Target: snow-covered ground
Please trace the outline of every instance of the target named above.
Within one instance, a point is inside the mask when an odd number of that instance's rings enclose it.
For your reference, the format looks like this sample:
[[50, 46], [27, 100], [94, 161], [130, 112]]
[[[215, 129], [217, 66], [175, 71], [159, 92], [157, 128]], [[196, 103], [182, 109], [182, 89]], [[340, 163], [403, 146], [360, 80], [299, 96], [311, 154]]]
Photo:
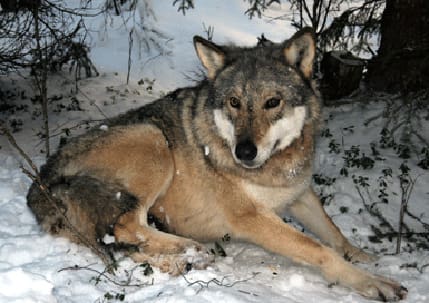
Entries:
[[[105, 273], [101, 261], [86, 248], [41, 232], [26, 204], [25, 196], [31, 181], [19, 168], [24, 161], [8, 143], [4, 137], [0, 137], [0, 302], [175, 302], [369, 302], [357, 294], [338, 286], [329, 287], [326, 281], [313, 269], [295, 264], [283, 257], [269, 253], [253, 245], [219, 240], [226, 253], [226, 257], [217, 256], [214, 264], [206, 270], [189, 272], [185, 276], [173, 277], [159, 272], [155, 267], [152, 274], [145, 267], [122, 258], [115, 276]], [[319, 176], [316, 188], [324, 198], [326, 209], [347, 237], [357, 245], [381, 256], [376, 263], [361, 266], [372, 272], [390, 277], [402, 283], [410, 291], [406, 302], [429, 302], [429, 243], [422, 238], [415, 238], [414, 242], [403, 240], [401, 254], [395, 255], [396, 237], [374, 237], [374, 226], [384, 233], [390, 232], [375, 215], [370, 215], [366, 207], [379, 200], [380, 188], [387, 194], [388, 204], [376, 202], [375, 207], [393, 227], [397, 229], [401, 194], [398, 178], [400, 165], [404, 162], [392, 148], [382, 149], [379, 144], [381, 128], [385, 120], [379, 117], [364, 127], [364, 121], [381, 113], [391, 96], [375, 96], [383, 101], [358, 103], [354, 99], [350, 105], [324, 109], [325, 124], [319, 141], [315, 162], [316, 172]], [[73, 135], [86, 130], [88, 124], [80, 122], [111, 116], [154, 99], [160, 93], [176, 87], [191, 84], [183, 74], [197, 70], [198, 64], [191, 41], [194, 34], [204, 35], [202, 22], [215, 27], [214, 40], [221, 43], [235, 42], [240, 45], [254, 44], [261, 32], [274, 41], [281, 41], [294, 33], [285, 21], [268, 22], [257, 19], [249, 21], [243, 13], [247, 4], [243, 1], [196, 1], [197, 8], [183, 16], [171, 5], [171, 1], [156, 1], [154, 7], [160, 30], [175, 39], [167, 43], [173, 55], [149, 61], [135, 53], [130, 84], [125, 86], [128, 46], [128, 35], [123, 27], [106, 35], [93, 35], [93, 57], [101, 72], [100, 77], [81, 80], [76, 98], [72, 99], [74, 85], [67, 74], [58, 74], [50, 79], [52, 146], [57, 146], [59, 138], [69, 132]], [[1, 77], [0, 82], [1, 88], [18, 107], [0, 112], [0, 118], [5, 119], [14, 131], [15, 139], [39, 166], [44, 163], [43, 146], [40, 138], [41, 122], [40, 111], [32, 104], [31, 82], [17, 77]], [[416, 180], [409, 201], [409, 210], [417, 219], [406, 216], [406, 224], [415, 232], [428, 233], [422, 223], [429, 224], [429, 178], [428, 171], [417, 166], [419, 159], [414, 155], [407, 161], [411, 177]], [[343, 157], [356, 161], [363, 158], [364, 154], [375, 161], [372, 168], [346, 167]], [[137, 81], [142, 78], [156, 79], [152, 90], [148, 89], [150, 80], [138, 86]], [[427, 137], [429, 122], [423, 116], [421, 134]], [[345, 150], [350, 150], [354, 144], [355, 156], [346, 156]], [[388, 168], [392, 169], [391, 177], [382, 175]], [[359, 187], [352, 180], [362, 178]], [[214, 243], [207, 243], [208, 249], [214, 248]], [[122, 22], [113, 18], [113, 24]], [[375, 157], [374, 150], [381, 154]]]

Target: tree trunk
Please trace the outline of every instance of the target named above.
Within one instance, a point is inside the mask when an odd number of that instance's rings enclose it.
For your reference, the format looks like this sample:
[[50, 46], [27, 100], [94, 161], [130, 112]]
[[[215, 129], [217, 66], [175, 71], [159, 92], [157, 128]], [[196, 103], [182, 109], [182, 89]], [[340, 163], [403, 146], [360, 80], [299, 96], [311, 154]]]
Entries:
[[376, 90], [407, 93], [429, 88], [429, 0], [387, 0], [386, 5], [381, 22], [381, 36], [380, 47], [378, 51], [378, 56], [371, 60], [368, 67], [368, 73], [367, 78], [369, 86]]

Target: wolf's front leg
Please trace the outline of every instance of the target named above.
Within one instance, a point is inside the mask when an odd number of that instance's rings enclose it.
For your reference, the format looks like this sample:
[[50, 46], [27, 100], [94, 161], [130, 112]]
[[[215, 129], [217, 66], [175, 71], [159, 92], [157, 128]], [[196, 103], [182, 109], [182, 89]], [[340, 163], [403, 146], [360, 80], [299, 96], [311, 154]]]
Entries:
[[291, 214], [313, 233], [319, 237], [322, 241], [334, 249], [339, 254], [349, 261], [354, 262], [354, 261], [368, 263], [376, 260], [377, 257], [369, 254], [354, 246], [346, 239], [338, 228], [324, 210], [320, 200], [311, 188], [310, 188], [295, 202], [288, 208]]
[[253, 208], [234, 216], [231, 220], [231, 226], [233, 230], [233, 236], [240, 238], [259, 245], [273, 252], [292, 258], [294, 261], [315, 266], [320, 269], [322, 273], [328, 281], [350, 287], [362, 295], [372, 299], [394, 301], [406, 298], [407, 290], [395, 281], [383, 277], [377, 276], [358, 268], [345, 260], [332, 249], [320, 244], [316, 241], [286, 224], [277, 216], [269, 211], [259, 210]]

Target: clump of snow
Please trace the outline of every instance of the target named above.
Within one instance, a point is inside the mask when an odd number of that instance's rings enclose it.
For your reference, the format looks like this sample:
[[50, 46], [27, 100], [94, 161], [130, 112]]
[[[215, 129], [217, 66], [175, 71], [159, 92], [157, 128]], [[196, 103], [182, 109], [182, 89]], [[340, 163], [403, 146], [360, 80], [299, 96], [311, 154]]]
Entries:
[[108, 126], [106, 125], [102, 125], [98, 128], [100, 128], [100, 130], [107, 131], [108, 130]]
[[103, 238], [102, 241], [103, 239], [103, 243], [108, 244], [114, 243], [115, 241], [115, 237], [111, 235], [106, 234]]
[[298, 274], [292, 274], [289, 278], [289, 282], [290, 286], [295, 287], [300, 287], [304, 286], [305, 282], [305, 280], [303, 276]]
[[122, 193], [121, 192], [117, 192], [115, 196], [116, 200], [120, 200], [122, 195]]
[[204, 146], [204, 155], [207, 156], [210, 154], [210, 150], [209, 146]]

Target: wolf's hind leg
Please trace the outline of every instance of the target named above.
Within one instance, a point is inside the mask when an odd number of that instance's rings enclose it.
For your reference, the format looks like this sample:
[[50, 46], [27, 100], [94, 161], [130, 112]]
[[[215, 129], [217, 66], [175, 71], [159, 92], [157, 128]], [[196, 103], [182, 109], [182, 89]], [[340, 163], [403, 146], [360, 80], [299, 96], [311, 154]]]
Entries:
[[[143, 124], [125, 128], [113, 133], [111, 138], [109, 138], [86, 155], [82, 162], [87, 169], [109, 180], [113, 178], [124, 184], [129, 192], [136, 196], [138, 200], [138, 207], [134, 210], [123, 214], [117, 221], [114, 227], [114, 233], [116, 242], [135, 245], [139, 247], [139, 252], [132, 253], [131, 257], [138, 262], [147, 261], [156, 266], [162, 265], [160, 269], [173, 273], [177, 273], [177, 266], [183, 270], [186, 252], [190, 250], [196, 251], [197, 255], [205, 253], [202, 245], [194, 241], [159, 231], [148, 225], [148, 211], [158, 199], [162, 199], [163, 195], [167, 192], [174, 178], [175, 172], [175, 164], [171, 149], [162, 131], [154, 125], [147, 125]], [[157, 258], [163, 258], [163, 262], [155, 262]]]
[[291, 205], [289, 209], [290, 213], [312, 232], [318, 236], [321, 240], [331, 247], [338, 253], [343, 256], [347, 260], [352, 262], [356, 261], [365, 263], [375, 261], [377, 257], [369, 254], [354, 246], [346, 239], [338, 228], [329, 217], [324, 210], [319, 199], [312, 189], [310, 189], [300, 197], [298, 201]]
[[66, 237], [77, 243], [87, 245], [107, 263], [113, 262], [111, 253], [104, 244], [102, 240], [105, 235], [113, 232], [112, 227], [121, 215], [136, 208], [137, 206], [137, 198], [127, 192], [125, 188], [119, 184], [115, 183], [107, 183], [91, 176], [80, 175], [76, 176], [63, 177], [56, 183], [50, 185], [51, 198], [35, 184], [32, 185], [27, 198], [29, 206], [35, 215], [37, 220], [44, 230], [54, 235]]
[[[175, 263], [182, 263], [184, 253], [190, 248], [202, 252], [204, 247], [194, 241], [159, 231], [149, 226], [147, 221], [148, 211], [158, 199], [162, 199], [163, 195], [168, 191], [175, 174], [175, 165], [173, 156], [163, 132], [155, 126], [142, 124], [115, 130], [112, 135], [82, 158], [81, 162], [86, 170], [98, 175], [105, 180], [117, 180], [126, 187], [128, 192], [132, 193], [138, 200], [138, 208], [121, 215], [114, 225], [114, 233], [116, 242], [138, 246], [140, 252], [132, 253], [131, 257], [138, 262], [155, 260], [155, 256], [169, 256], [164, 258], [167, 266], [162, 266], [165, 271], [175, 273], [177, 267]], [[160, 263], [152, 262], [155, 267]]]

